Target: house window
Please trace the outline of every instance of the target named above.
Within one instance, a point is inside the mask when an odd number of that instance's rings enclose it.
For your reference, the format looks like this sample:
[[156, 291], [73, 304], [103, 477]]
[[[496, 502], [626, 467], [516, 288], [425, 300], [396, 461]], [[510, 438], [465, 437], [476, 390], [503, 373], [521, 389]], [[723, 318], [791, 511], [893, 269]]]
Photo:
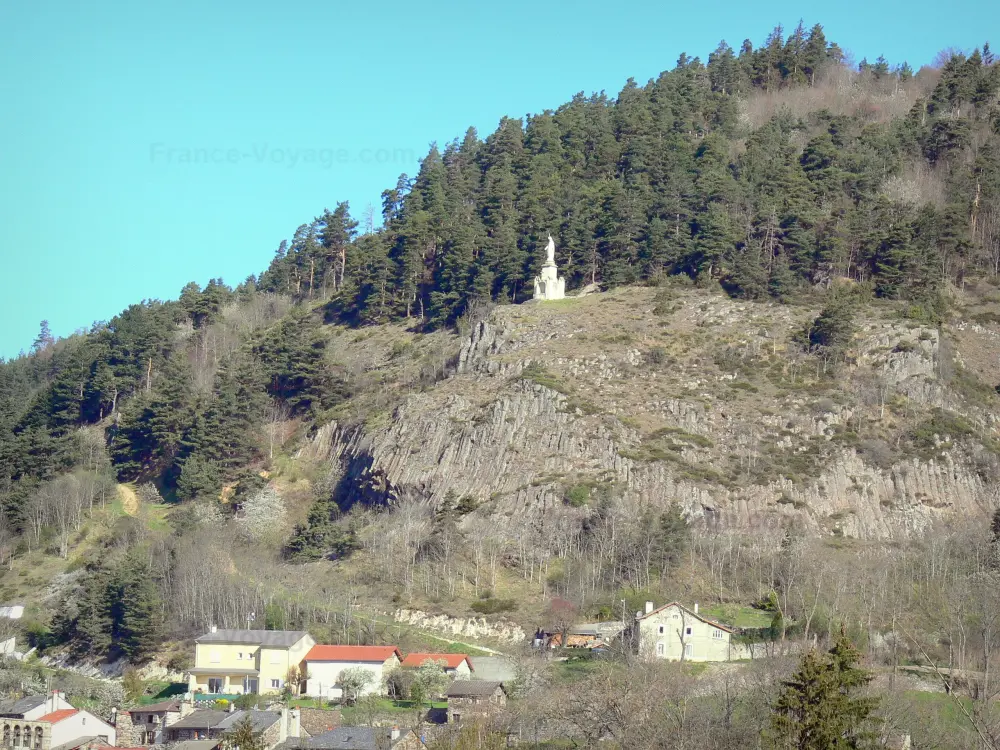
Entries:
[[210, 663], [221, 663], [221, 652], [216, 650], [210, 652]]
[[656, 656], [664, 656], [665, 652], [665, 648], [664, 643], [658, 642], [656, 645]]
[[691, 627], [687, 627], [686, 630], [686, 635], [691, 635], [692, 633], [692, 629]]
[[13, 742], [13, 747], [19, 748], [21, 743], [21, 729], [18, 725], [14, 727]]
[[461, 714], [456, 712], [457, 713], [453, 713], [453, 721], [458, 724], [461, 720]]
[[41, 750], [43, 743], [43, 731], [42, 727], [36, 727], [35, 732], [35, 750]]
[[243, 660], [244, 658], [244, 654], [243, 652], [238, 652], [237, 659], [238, 660]]
[[680, 618], [679, 614], [676, 614], [676, 613], [672, 615], [672, 619], [677, 620], [675, 619], [680, 619]]
[[215, 694], [221, 693], [223, 689], [223, 678], [209, 678], [208, 683], [208, 692]]
[[272, 679], [271, 682], [271, 688], [276, 689], [280, 689], [281, 685], [281, 680], [279, 679]]
[[689, 658], [693, 657], [693, 647], [691, 644], [687, 644], [684, 649], [685, 653], [685, 658]]
[[723, 637], [723, 633], [722, 631], [717, 629], [713, 629], [713, 633], [712, 634], [714, 639], [722, 639]]
[[663, 625], [659, 625], [658, 629], [658, 633], [662, 635], [665, 631], [665, 626]]

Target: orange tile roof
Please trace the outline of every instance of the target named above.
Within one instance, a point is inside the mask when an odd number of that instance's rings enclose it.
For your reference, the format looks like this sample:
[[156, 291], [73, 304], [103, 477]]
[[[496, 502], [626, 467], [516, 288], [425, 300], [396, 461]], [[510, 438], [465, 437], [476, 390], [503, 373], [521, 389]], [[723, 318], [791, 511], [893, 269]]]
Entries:
[[464, 662], [468, 660], [470, 671], [474, 671], [471, 662], [466, 654], [417, 653], [409, 653], [402, 662], [402, 666], [407, 667], [418, 667], [428, 661], [438, 662], [444, 660], [446, 668], [454, 669], [460, 666]]
[[47, 714], [35, 720], [55, 724], [78, 713], [78, 709], [73, 708], [71, 709], [61, 709]]
[[305, 657], [304, 661], [337, 661], [360, 662], [383, 662], [394, 654], [402, 661], [402, 654], [396, 646], [354, 646], [332, 645], [314, 645]]

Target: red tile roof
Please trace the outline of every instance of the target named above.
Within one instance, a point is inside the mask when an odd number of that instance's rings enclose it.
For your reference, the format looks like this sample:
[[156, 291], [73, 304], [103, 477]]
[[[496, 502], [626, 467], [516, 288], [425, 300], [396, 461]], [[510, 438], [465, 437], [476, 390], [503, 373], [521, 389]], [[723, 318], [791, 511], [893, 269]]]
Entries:
[[454, 669], [460, 666], [464, 662], [468, 662], [470, 671], [474, 671], [471, 662], [466, 654], [417, 653], [409, 653], [402, 662], [402, 666], [407, 667], [418, 667], [428, 661], [437, 662], [444, 661], [446, 668]]
[[74, 708], [72, 709], [60, 709], [42, 716], [35, 720], [55, 724], [79, 712]]
[[316, 645], [305, 655], [305, 661], [383, 662], [394, 654], [402, 661], [402, 654], [396, 646], [353, 646], [331, 645]]

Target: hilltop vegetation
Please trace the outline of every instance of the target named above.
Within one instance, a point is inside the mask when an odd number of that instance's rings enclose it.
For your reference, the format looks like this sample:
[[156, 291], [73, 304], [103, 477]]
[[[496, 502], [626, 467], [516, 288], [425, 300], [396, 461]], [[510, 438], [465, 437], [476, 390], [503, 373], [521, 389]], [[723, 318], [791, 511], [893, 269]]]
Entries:
[[[434, 645], [431, 634], [391, 622], [392, 610], [405, 606], [464, 618], [481, 614], [527, 630], [562, 612], [582, 619], [610, 617], [652, 598], [702, 599], [768, 628], [768, 637], [834, 639], [842, 621], [870, 659], [892, 667], [933, 657], [958, 669], [983, 668], [997, 655], [986, 616], [996, 591], [995, 540], [986, 521], [998, 477], [996, 369], [1000, 258], [1000, 70], [987, 47], [918, 71], [880, 59], [855, 71], [818, 27], [771, 34], [760, 48], [719, 46], [704, 63], [683, 54], [674, 69], [641, 87], [630, 80], [617, 97], [585, 96], [522, 121], [507, 118], [483, 141], [474, 132], [426, 155], [416, 176], [385, 192], [381, 227], [367, 216], [361, 233], [345, 202], [299, 228], [262, 274], [232, 288], [219, 279], [186, 285], [177, 300], [140, 302], [89, 331], [57, 341], [43, 327], [30, 353], [0, 365], [0, 599], [26, 598], [31, 643], [80, 658], [160, 659], [182, 669], [186, 650], [172, 645], [211, 623], [240, 627], [254, 611], [258, 626], [308, 628], [319, 640]], [[543, 306], [524, 305], [549, 232], [570, 290], [592, 286], [604, 292]]]

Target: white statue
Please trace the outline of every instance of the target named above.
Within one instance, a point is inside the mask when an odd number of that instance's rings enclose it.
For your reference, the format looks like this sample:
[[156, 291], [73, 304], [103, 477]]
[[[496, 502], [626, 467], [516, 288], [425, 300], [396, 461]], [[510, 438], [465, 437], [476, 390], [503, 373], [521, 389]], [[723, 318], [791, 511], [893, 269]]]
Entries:
[[555, 261], [555, 244], [553, 238], [549, 234], [546, 249], [546, 260], [539, 275], [534, 280], [534, 299], [547, 300], [563, 299], [565, 295], [565, 278], [559, 277]]

